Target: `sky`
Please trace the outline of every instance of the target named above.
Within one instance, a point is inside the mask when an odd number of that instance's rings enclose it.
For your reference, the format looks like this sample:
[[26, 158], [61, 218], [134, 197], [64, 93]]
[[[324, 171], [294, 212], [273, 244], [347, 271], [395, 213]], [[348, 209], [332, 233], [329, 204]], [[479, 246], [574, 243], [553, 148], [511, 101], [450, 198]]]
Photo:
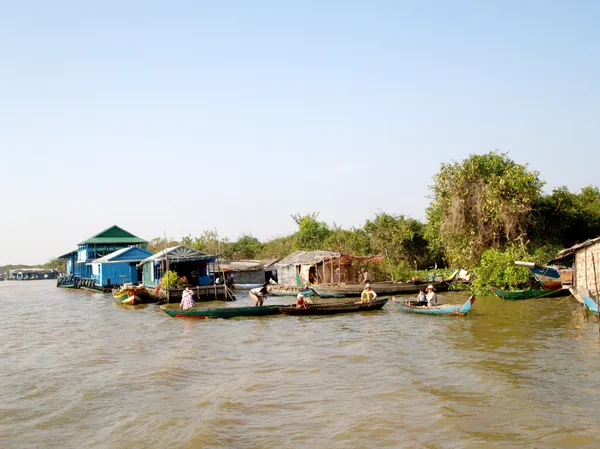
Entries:
[[0, 3], [0, 263], [40, 264], [76, 248], [77, 243], [115, 224], [147, 240], [164, 235], [174, 239], [212, 229], [231, 240], [248, 233], [264, 240], [296, 231], [291, 214], [319, 212], [319, 220], [345, 227], [360, 226], [380, 211], [424, 220], [430, 186], [441, 165], [495, 149], [539, 172], [548, 190], [564, 185], [573, 191], [596, 184], [600, 157], [597, 141], [600, 95], [600, 2], [590, 1], [308, 1], [105, 1], [100, 2], [24, 0]]

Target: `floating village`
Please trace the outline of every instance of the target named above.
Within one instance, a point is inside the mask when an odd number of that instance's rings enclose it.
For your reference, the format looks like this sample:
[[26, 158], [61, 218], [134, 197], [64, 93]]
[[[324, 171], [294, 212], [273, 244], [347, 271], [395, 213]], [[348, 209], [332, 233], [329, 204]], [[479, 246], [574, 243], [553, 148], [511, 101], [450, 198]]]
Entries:
[[[282, 259], [256, 260], [222, 260], [219, 255], [209, 254], [184, 245], [175, 245], [154, 253], [148, 250], [148, 241], [115, 225], [79, 243], [75, 249], [58, 257], [66, 261], [66, 272], [60, 273], [54, 269], [29, 268], [11, 270], [0, 278], [22, 281], [48, 279], [56, 279], [57, 287], [94, 290], [111, 294], [117, 303], [127, 305], [157, 303], [171, 316], [196, 318], [269, 315], [281, 313], [294, 314], [329, 314], [381, 309], [390, 299], [401, 311], [437, 315], [468, 315], [476, 297], [471, 296], [462, 304], [455, 305], [416, 301], [416, 295], [447, 291], [455, 283], [468, 284], [473, 276], [460, 269], [447, 278], [433, 274], [424, 279], [412, 279], [406, 282], [374, 281], [365, 276], [364, 268], [369, 264], [385, 262], [382, 255], [358, 256], [328, 251], [297, 251]], [[598, 316], [597, 292], [600, 278], [600, 236], [560, 251], [555, 259], [542, 266], [528, 261], [515, 261], [516, 265], [528, 269], [539, 285], [539, 289], [508, 291], [490, 287], [491, 293], [505, 300], [520, 300], [571, 295], [585, 308]], [[253, 307], [224, 307], [211, 309], [195, 306], [196, 302], [219, 301], [235, 301], [240, 290], [259, 296], [299, 298], [297, 304], [263, 304], [262, 299]], [[179, 307], [187, 294], [195, 307]]]

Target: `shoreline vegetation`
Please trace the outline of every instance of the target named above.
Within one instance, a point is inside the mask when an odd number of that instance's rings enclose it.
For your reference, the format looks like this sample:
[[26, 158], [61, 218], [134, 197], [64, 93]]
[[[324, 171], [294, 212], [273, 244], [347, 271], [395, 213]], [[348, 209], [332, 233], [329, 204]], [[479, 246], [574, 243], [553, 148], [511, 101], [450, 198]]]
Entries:
[[[479, 294], [487, 294], [490, 285], [509, 290], [534, 287], [528, 270], [514, 265], [514, 260], [525, 260], [543, 264], [552, 259], [559, 250], [600, 235], [600, 190], [595, 186], [583, 187], [579, 193], [570, 192], [567, 187], [559, 187], [548, 193], [543, 192], [544, 183], [539, 173], [511, 160], [506, 153], [492, 151], [485, 154], [474, 154], [459, 162], [442, 163], [439, 171], [432, 179], [425, 223], [406, 216], [379, 212], [360, 227], [347, 228], [319, 221], [317, 212], [304, 215], [297, 214], [290, 217], [296, 222], [297, 230], [293, 234], [262, 241], [249, 234], [243, 234], [235, 241], [219, 237], [215, 231], [204, 231], [194, 236], [190, 234], [178, 240], [167, 240], [159, 236], [149, 242], [148, 249], [153, 252], [180, 243], [211, 254], [217, 254], [225, 260], [282, 258], [297, 250], [326, 250], [357, 255], [385, 255], [385, 262], [367, 266], [375, 279], [403, 281], [435, 271], [446, 276], [456, 269], [466, 269], [476, 275], [470, 289]], [[63, 261], [54, 259], [40, 267], [60, 269]], [[8, 271], [5, 265], [0, 271]]]

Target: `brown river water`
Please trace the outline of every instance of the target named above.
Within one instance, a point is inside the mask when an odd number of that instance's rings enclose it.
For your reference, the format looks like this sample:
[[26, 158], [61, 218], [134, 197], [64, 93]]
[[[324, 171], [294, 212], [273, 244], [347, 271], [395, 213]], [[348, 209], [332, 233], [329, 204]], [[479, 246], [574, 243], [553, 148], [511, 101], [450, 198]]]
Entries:
[[[319, 317], [277, 317], [194, 320], [170, 318], [155, 305], [128, 307], [114, 304], [111, 295], [55, 288], [54, 281], [0, 282], [0, 302], [3, 310], [0, 331], [0, 445], [1, 449], [32, 448], [365, 448], [377, 447], [456, 448], [600, 448], [600, 354], [599, 323], [580, 309], [573, 297], [512, 302], [492, 297], [477, 298], [472, 315], [464, 318], [413, 315], [400, 312], [390, 302], [379, 312]], [[441, 293], [440, 302], [462, 303], [466, 293]], [[250, 304], [246, 296], [230, 306]], [[269, 298], [268, 303], [282, 303], [278, 298]]]

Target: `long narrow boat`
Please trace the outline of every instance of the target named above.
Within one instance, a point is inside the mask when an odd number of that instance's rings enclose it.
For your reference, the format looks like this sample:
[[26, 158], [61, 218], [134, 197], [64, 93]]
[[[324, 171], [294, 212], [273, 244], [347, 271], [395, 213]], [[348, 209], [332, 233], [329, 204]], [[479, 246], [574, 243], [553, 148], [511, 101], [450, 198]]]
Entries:
[[389, 298], [385, 298], [363, 303], [359, 302], [353, 302], [329, 304], [314, 304], [305, 309], [294, 306], [280, 306], [279, 309], [281, 313], [288, 315], [327, 315], [356, 312], [369, 311], [381, 309], [387, 302]]
[[[414, 294], [425, 289], [427, 285], [431, 285], [439, 292], [447, 291], [453, 279], [450, 279], [445, 281], [417, 283], [375, 282], [370, 283], [372, 290], [379, 295], [410, 294]], [[320, 284], [316, 290], [321, 295], [341, 295], [341, 297], [360, 297], [364, 288], [364, 284], [354, 284], [324, 285]]]
[[500, 298], [508, 300], [522, 300], [539, 298], [554, 297], [569, 296], [571, 294], [568, 288], [566, 288], [555, 290], [523, 290], [505, 291], [498, 289], [494, 287], [490, 287], [490, 291]]
[[281, 313], [278, 305], [271, 305], [267, 306], [260, 306], [238, 307], [209, 309], [197, 308], [185, 309], [172, 308], [161, 306], [161, 309], [170, 316], [178, 318], [192, 318], [197, 319], [220, 318], [245, 317], [275, 315]]
[[470, 310], [476, 298], [473, 294], [463, 305], [451, 305], [447, 304], [429, 307], [427, 306], [419, 306], [417, 301], [397, 302], [397, 305], [400, 310], [405, 312], [435, 315], [466, 315]]
[[590, 310], [594, 315], [598, 316], [599, 312], [598, 305], [595, 298], [588, 289], [584, 288], [580, 288], [579, 291], [580, 296], [586, 309]]
[[577, 287], [576, 287], [573, 286], [569, 287], [569, 292], [570, 290], [571, 294], [580, 304], [584, 305], [584, 302], [579, 290]]
[[544, 289], [557, 290], [563, 288], [563, 284], [572, 284], [574, 270], [575, 269], [561, 266], [545, 265], [539, 265], [533, 262], [515, 261], [515, 265], [516, 265], [528, 268], [530, 272], [534, 277], [542, 286]]

